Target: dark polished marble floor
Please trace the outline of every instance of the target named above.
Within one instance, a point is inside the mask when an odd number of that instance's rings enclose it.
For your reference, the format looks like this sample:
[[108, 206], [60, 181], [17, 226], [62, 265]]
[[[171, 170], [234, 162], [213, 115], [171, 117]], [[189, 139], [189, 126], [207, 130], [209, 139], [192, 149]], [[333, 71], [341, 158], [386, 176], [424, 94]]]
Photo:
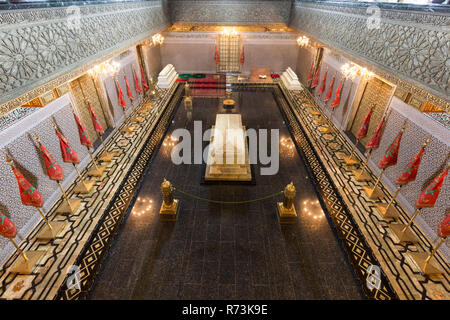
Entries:
[[[243, 123], [247, 128], [279, 129], [284, 145], [280, 144], [280, 169], [276, 176], [260, 176], [259, 165], [255, 165], [256, 185], [200, 185], [202, 165], [175, 165], [171, 162], [169, 145], [162, 145], [149, 169], [135, 205], [123, 225], [90, 293], [89, 299], [364, 299], [363, 294], [346, 256], [321, 208], [303, 162], [294, 148], [289, 147], [292, 142], [271, 91], [244, 91], [234, 98], [238, 103], [236, 110], [241, 113]], [[175, 194], [182, 203], [177, 223], [159, 222], [159, 209], [161, 204], [160, 185], [165, 177], [178, 188], [191, 193], [216, 200], [235, 201], [258, 198], [282, 190], [287, 183], [293, 181], [297, 189], [295, 204], [299, 216], [296, 224], [280, 227], [274, 203], [282, 199], [272, 199], [244, 205], [220, 205], [206, 203]], [[222, 111], [218, 100], [213, 98], [195, 98], [192, 119], [189, 119], [183, 105], [179, 106], [167, 136], [175, 129], [185, 127], [193, 131], [193, 120], [202, 120], [204, 130], [214, 124], [216, 112]]]

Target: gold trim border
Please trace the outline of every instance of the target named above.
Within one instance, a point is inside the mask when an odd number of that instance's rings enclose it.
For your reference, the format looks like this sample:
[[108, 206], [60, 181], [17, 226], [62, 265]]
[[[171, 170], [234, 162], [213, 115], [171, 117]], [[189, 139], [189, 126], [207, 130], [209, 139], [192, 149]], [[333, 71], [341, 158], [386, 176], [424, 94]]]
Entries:
[[19, 96], [0, 105], [0, 117], [10, 112], [28, 102], [40, 96], [77, 78], [81, 76], [94, 66], [111, 59], [132, 48], [148, 40], [151, 41], [151, 35], [162, 32], [167, 29], [168, 25], [156, 31], [152, 31], [146, 36], [138, 40], [136, 40], [125, 46], [119, 49], [117, 49], [99, 58], [93, 60], [80, 67], [77, 68], [69, 72], [31, 90]]
[[434, 104], [448, 113], [450, 113], [450, 103], [439, 97], [431, 93], [424, 89], [418, 87], [400, 78], [389, 73], [374, 65], [369, 62], [361, 59], [363, 58], [356, 57], [321, 40], [307, 32], [301, 30], [294, 27], [293, 29], [300, 33], [308, 36], [312, 40], [321, 46], [325, 47], [335, 53], [339, 54], [348, 59], [372, 71], [385, 80], [397, 86], [395, 90], [399, 89], [410, 93], [418, 98], [418, 99], [428, 101]]

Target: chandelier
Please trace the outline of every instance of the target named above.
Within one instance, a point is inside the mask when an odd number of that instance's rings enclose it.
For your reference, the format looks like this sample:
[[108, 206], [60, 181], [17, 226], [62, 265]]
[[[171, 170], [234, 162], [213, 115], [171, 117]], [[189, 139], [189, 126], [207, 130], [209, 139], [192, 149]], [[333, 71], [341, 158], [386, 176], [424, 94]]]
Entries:
[[159, 44], [160, 45], [162, 45], [164, 41], [164, 37], [162, 35], [158, 33], [158, 34], [153, 35], [152, 38], [152, 44], [155, 46]]
[[365, 80], [368, 80], [375, 75], [375, 74], [364, 67], [362, 67], [354, 63], [349, 64], [348, 62], [341, 67], [341, 71], [344, 77], [348, 79], [349, 77], [352, 81], [354, 80], [356, 76], [358, 76]]
[[297, 44], [301, 47], [307, 47], [309, 44], [310, 39], [308, 37], [304, 36], [299, 36], [297, 39]]
[[105, 77], [110, 76], [114, 76], [120, 69], [120, 63], [116, 61], [107, 61], [95, 66], [89, 70], [88, 71], [88, 72], [91, 76], [96, 77], [102, 76]]
[[235, 28], [234, 27], [232, 28], [224, 28], [221, 32], [222, 35], [229, 36], [237, 36], [238, 34]]

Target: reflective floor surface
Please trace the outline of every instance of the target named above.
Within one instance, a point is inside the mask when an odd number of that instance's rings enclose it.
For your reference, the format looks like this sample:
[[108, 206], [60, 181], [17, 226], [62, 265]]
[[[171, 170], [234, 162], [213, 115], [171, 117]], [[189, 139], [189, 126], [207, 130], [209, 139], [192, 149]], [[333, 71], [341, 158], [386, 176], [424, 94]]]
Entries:
[[[315, 191], [304, 164], [294, 146], [272, 93], [269, 89], [260, 89], [252, 91], [233, 92], [237, 104], [233, 112], [241, 113], [244, 127], [258, 129], [279, 129], [280, 151], [280, 162], [278, 175], [265, 176], [260, 174], [260, 165], [254, 165], [256, 185], [201, 184], [202, 165], [176, 165], [171, 162], [170, 152], [175, 142], [170, 139], [173, 129], [186, 128], [193, 134], [194, 120], [202, 121], [203, 130], [212, 127], [217, 112], [225, 112], [219, 98], [194, 98], [192, 115], [180, 103], [165, 139], [149, 168], [136, 202], [125, 221], [90, 293], [89, 299], [364, 299], [360, 285], [334, 232], [320, 205]], [[161, 205], [160, 185], [164, 178], [170, 181], [175, 187], [190, 193], [214, 200], [235, 201], [256, 199], [282, 190], [292, 180], [297, 189], [295, 204], [298, 215], [297, 223], [280, 227], [275, 204], [281, 197], [243, 205], [219, 205], [192, 199], [179, 194], [175, 194], [181, 205], [178, 220], [174, 223], [159, 221], [159, 209]]]

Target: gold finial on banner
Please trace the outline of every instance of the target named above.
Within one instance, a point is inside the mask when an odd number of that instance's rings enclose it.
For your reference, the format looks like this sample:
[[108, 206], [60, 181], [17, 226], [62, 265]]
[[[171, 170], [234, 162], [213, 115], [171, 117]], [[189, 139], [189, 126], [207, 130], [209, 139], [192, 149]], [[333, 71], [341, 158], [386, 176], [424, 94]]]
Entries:
[[70, 102], [69, 107], [70, 108], [72, 113], [75, 114], [76, 114], [74, 108], [72, 104]]
[[423, 147], [426, 147], [430, 141], [432, 137], [432, 135], [430, 135], [426, 140], [423, 145]]
[[5, 159], [8, 164], [13, 168], [15, 167], [14, 164], [13, 160], [6, 154], [5, 155]]
[[55, 130], [56, 131], [58, 131], [58, 129], [56, 125], [52, 119], [51, 122], [51, 123], [53, 127]]
[[34, 133], [34, 137], [36, 141], [40, 144], [41, 144], [41, 142], [39, 137], [34, 131], [33, 135]]
[[401, 132], [402, 134], [406, 129], [407, 121], [409, 120], [405, 120], [405, 121], [402, 127]]

